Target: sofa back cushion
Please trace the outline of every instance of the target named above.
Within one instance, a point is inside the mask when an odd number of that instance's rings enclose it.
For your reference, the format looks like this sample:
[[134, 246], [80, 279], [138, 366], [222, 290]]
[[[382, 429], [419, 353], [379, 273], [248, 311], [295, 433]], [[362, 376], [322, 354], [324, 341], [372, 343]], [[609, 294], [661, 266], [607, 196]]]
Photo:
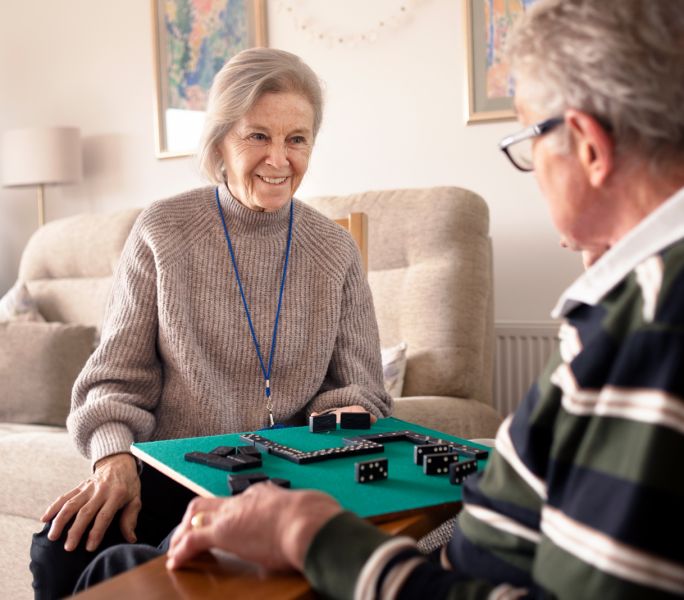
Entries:
[[76, 324], [12, 321], [0, 324], [0, 422], [64, 426], [70, 409], [71, 391], [74, 382], [93, 349], [95, 338], [95, 328]]
[[84, 214], [51, 222], [38, 229], [30, 239], [22, 255], [19, 270], [19, 279], [25, 283], [40, 312], [47, 321], [83, 324], [93, 326], [99, 331], [112, 280], [112, 274], [127, 238], [140, 209], [131, 209], [109, 214]]
[[382, 347], [389, 347], [404, 341], [407, 345], [407, 363], [403, 391], [404, 396], [429, 395], [472, 398], [489, 403], [491, 399], [493, 312], [491, 257], [488, 208], [484, 200], [473, 192], [455, 187], [375, 191], [345, 196], [310, 198], [307, 202], [331, 218], [339, 218], [351, 212], [365, 212], [368, 216], [368, 277], [374, 300]]

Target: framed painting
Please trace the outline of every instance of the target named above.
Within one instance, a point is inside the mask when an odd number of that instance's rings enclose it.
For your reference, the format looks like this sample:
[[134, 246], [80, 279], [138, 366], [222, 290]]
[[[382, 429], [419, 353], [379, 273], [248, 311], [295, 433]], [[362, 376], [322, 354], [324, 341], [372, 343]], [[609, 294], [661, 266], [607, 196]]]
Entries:
[[465, 5], [465, 27], [467, 74], [467, 122], [472, 123], [516, 118], [513, 108], [513, 99], [514, 87], [504, 55], [507, 35], [516, 20], [527, 8], [533, 4], [534, 0], [463, 0]]
[[245, 48], [267, 45], [266, 34], [265, 0], [152, 0], [155, 78], [156, 87], [155, 122], [156, 152], [158, 158], [180, 157], [195, 154], [201, 134], [209, 90], [214, 76], [227, 60]]

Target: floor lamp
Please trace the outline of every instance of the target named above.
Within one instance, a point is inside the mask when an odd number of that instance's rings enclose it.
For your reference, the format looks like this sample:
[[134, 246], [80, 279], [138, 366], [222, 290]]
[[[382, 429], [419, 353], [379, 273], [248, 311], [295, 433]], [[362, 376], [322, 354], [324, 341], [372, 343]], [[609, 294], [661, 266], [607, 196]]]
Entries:
[[69, 127], [42, 127], [11, 130], [4, 133], [2, 140], [1, 162], [2, 168], [2, 183], [4, 187], [37, 186], [38, 217], [40, 226], [45, 224], [45, 215], [44, 186], [79, 182], [82, 177], [82, 157], [80, 133], [79, 128]]

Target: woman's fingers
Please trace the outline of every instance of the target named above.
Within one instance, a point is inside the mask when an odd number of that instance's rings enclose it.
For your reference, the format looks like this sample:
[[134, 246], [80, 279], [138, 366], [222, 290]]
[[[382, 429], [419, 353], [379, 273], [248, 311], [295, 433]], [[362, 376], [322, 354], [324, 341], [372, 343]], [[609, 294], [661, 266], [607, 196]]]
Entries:
[[[88, 526], [98, 514], [101, 505], [101, 501], [97, 496], [84, 504], [82, 508], [79, 510], [73, 523], [69, 529], [64, 547], [65, 551], [73, 551], [79, 544]], [[92, 551], [90, 547], [88, 549]]]
[[135, 532], [138, 516], [142, 506], [142, 503], [140, 497], [136, 497], [125, 506], [120, 519], [120, 529], [123, 536], [129, 543], [134, 543], [138, 540]]
[[49, 541], [55, 541], [60, 538], [65, 527], [87, 502], [90, 496], [87, 491], [87, 480], [81, 484], [82, 487], [75, 489], [61, 497], [50, 506], [45, 514], [51, 513], [53, 520], [48, 535]]
[[59, 498], [48, 507], [44, 516], [54, 518], [47, 538], [54, 542], [62, 536], [66, 526], [73, 520], [66, 537], [64, 548], [69, 552], [75, 549], [92, 523], [86, 546], [86, 550], [93, 551], [100, 545], [106, 531], [119, 510], [123, 507], [121, 526], [124, 537], [131, 542], [135, 540], [134, 530], [140, 508], [140, 484], [134, 459], [131, 455], [120, 454], [105, 458], [97, 463], [95, 472], [77, 487]]
[[77, 487], [64, 494], [51, 503], [44, 512], [40, 520], [45, 523], [50, 522], [61, 509], [65, 503], [76, 495], [81, 491], [79, 487]]

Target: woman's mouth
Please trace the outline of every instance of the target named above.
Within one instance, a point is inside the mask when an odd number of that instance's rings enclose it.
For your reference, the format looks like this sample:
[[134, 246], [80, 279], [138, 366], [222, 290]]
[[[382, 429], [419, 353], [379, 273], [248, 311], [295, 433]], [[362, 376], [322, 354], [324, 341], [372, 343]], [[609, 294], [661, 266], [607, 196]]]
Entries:
[[285, 182], [288, 178], [287, 176], [281, 177], [268, 177], [260, 175], [257, 175], [261, 180], [269, 184], [274, 185], [279, 185]]

